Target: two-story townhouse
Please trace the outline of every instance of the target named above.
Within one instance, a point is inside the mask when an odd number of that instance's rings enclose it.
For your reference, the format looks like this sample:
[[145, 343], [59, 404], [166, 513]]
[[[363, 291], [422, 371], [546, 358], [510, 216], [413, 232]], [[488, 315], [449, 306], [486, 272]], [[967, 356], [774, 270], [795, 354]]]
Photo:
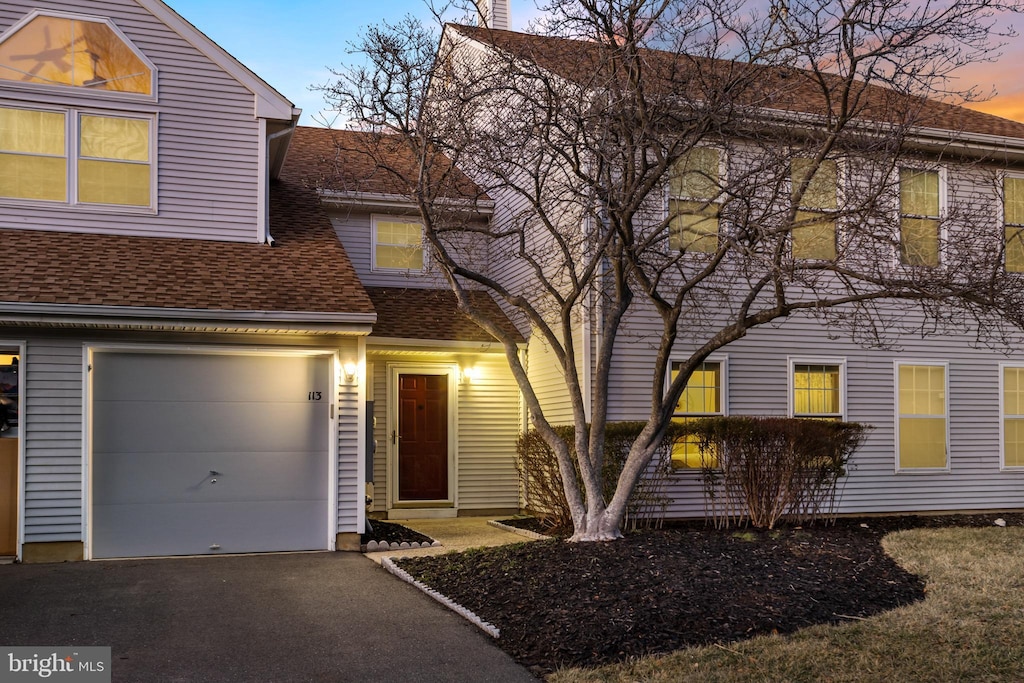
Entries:
[[[903, 329], [882, 330], [889, 346], [870, 345], [874, 335], [851, 324], [827, 327], [820, 316], [793, 314], [751, 329], [704, 360], [692, 376], [675, 410], [677, 420], [706, 415], [765, 415], [851, 420], [873, 428], [842, 481], [838, 509], [842, 513], [1000, 509], [1024, 507], [1024, 461], [1021, 457], [1019, 387], [1024, 366], [1019, 333], [986, 345], [986, 329], [949, 319], [931, 327], [909, 310], [900, 321]], [[881, 120], [911, 102], [916, 120], [896, 167], [886, 172], [887, 190], [878, 192], [872, 208], [896, 228], [890, 238], [872, 245], [875, 273], [890, 265], [927, 280], [943, 269], [965, 268], [957, 250], [975, 248], [999, 255], [998, 277], [1013, 285], [1021, 267], [1019, 198], [1024, 176], [1024, 125], [959, 107], [876, 90], [865, 111]], [[710, 135], [679, 163], [673, 180], [665, 182], [661, 219], [667, 227], [667, 254], [686, 252], [683, 258], [708, 258], [719, 252], [719, 230], [730, 230], [724, 188], [728, 175], [748, 172], [742, 162], [745, 150], [726, 134], [716, 142]], [[480, 14], [499, 19], [489, 27], [447, 26], [444, 58], [472, 65], [489, 62], [498, 79], [517, 65], [544, 87], [590, 83], [596, 61], [585, 58], [595, 44], [507, 31], [507, 3], [487, 2]], [[775, 201], [798, 216], [784, 249], [792, 261], [835, 261], [851, 253], [841, 222], [829, 218], [838, 196], [863, 191], [856, 161], [823, 160], [790, 206], [790, 189], [808, 176], [798, 154], [784, 166], [786, 177], [765, 179]], [[663, 332], [660, 319], [650, 310], [628, 313], [609, 365], [608, 420], [647, 420], [651, 410], [651, 371]], [[771, 121], [781, 145], [793, 131], [810, 130], [823, 103], [784, 70], [762, 72], [756, 117]], [[530, 379], [545, 414], [552, 423], [571, 423], [573, 413], [562, 367], [539, 334], [527, 334]], [[667, 490], [669, 517], [694, 517], [705, 513], [701, 474], [692, 450], [677, 446]], [[578, 319], [575, 337], [583, 395], [591, 400], [602, 328], [600, 304]], [[502, 188], [502, 180], [486, 175], [476, 178], [496, 200], [495, 235], [514, 220], [525, 193]], [[708, 339], [687, 335], [681, 327], [666, 374], [670, 383], [681, 363]], [[494, 262], [496, 277], [505, 269], [511, 291], [519, 285], [513, 263]], [[644, 68], [656, 71], [658, 57], [651, 52]]]
[[29, 561], [356, 547], [364, 524], [366, 336], [375, 320], [374, 308], [315, 193], [280, 176], [299, 113], [291, 103], [159, 0], [13, 0], [0, 5], [0, 242], [8, 262], [0, 287], [0, 381], [4, 417], [0, 443], [0, 553]]

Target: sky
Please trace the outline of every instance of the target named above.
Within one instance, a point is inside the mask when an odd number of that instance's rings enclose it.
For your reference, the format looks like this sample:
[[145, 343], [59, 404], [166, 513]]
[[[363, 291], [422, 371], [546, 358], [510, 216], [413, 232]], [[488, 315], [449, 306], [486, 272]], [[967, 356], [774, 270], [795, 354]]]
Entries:
[[[423, 0], [166, 0], [170, 6], [303, 110], [301, 125], [340, 125], [341, 121], [329, 109], [321, 93], [312, 89], [335, 80], [330, 69], [339, 67], [347, 59], [346, 51], [363, 28], [383, 19], [397, 21], [408, 13], [426, 18]], [[993, 98], [971, 107], [1024, 122], [1024, 38], [1013, 40], [996, 62], [972, 65], [961, 73], [961, 85], [976, 85], [983, 93], [998, 92]], [[528, 22], [541, 14], [532, 0], [510, 0], [513, 30], [522, 30]], [[1024, 29], [1024, 16], [1016, 23]]]

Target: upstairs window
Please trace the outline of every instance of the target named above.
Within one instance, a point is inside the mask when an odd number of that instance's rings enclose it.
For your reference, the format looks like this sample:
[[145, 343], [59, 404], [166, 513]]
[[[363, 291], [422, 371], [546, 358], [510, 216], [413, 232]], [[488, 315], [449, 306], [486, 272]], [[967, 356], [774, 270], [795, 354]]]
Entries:
[[[724, 415], [724, 361], [705, 361], [696, 368], [690, 376], [674, 411], [673, 422], [685, 423], [696, 418], [718, 416]], [[714, 454], [702, 455], [697, 438], [685, 437], [673, 444], [671, 456], [673, 467], [679, 469], [698, 469], [705, 466], [716, 467], [717, 460]], [[671, 380], [674, 381], [680, 370], [682, 363], [672, 363]]]
[[0, 44], [0, 80], [145, 95], [153, 95], [153, 68], [111, 24], [101, 21], [65, 16], [53, 16], [36, 13], [10, 31]]
[[[836, 222], [834, 213], [837, 207], [838, 170], [835, 160], [823, 160], [815, 170], [813, 160], [796, 158], [791, 161], [792, 198], [797, 207], [794, 227], [791, 232], [793, 259], [834, 260], [836, 256]], [[804, 183], [808, 183], [801, 196], [800, 191]]]
[[669, 207], [670, 221], [669, 246], [671, 250], [704, 253], [715, 253], [718, 248], [719, 220], [720, 206], [715, 202], [720, 192], [720, 153], [718, 149], [707, 147], [695, 147], [677, 161], [670, 179], [669, 188]]
[[940, 185], [938, 172], [907, 169], [900, 169], [900, 258], [902, 263], [909, 266], [936, 267], [940, 262]]
[[418, 222], [400, 218], [374, 216], [372, 220], [373, 238], [373, 261], [372, 266], [374, 270], [423, 271], [425, 267], [423, 240], [423, 225]]
[[1004, 177], [1003, 197], [1004, 203], [1003, 209], [1005, 232], [1005, 268], [1007, 272], [1024, 272], [1024, 178], [1016, 177]]
[[91, 114], [72, 109], [53, 111], [0, 107], [0, 198], [50, 201], [81, 205], [98, 205], [148, 208], [152, 205], [151, 118]]

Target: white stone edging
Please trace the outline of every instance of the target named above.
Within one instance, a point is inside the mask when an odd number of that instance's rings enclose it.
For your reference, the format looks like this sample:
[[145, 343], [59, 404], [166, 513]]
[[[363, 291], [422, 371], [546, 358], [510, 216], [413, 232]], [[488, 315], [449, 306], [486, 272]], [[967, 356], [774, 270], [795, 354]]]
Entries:
[[552, 537], [530, 530], [520, 528], [504, 524], [496, 520], [489, 520], [487, 524], [499, 529], [525, 537], [536, 540], [550, 540]]
[[441, 543], [435, 540], [431, 542], [398, 542], [376, 541], [372, 540], [365, 544], [362, 544], [360, 548], [361, 552], [372, 552], [414, 549], [433, 547], [442, 547]]
[[381, 565], [389, 572], [417, 588], [443, 605], [447, 607], [481, 629], [486, 633], [496, 639], [501, 635], [499, 629], [490, 623], [484, 621], [473, 612], [423, 583], [415, 579], [407, 572], [396, 565], [390, 557], [383, 557]]

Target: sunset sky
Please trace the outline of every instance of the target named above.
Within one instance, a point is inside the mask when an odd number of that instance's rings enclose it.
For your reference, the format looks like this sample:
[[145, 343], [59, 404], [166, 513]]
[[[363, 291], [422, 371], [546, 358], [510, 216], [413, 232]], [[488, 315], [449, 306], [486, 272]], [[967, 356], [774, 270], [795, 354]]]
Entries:
[[[339, 124], [325, 105], [321, 94], [310, 88], [333, 81], [330, 67], [338, 67], [344, 59], [348, 44], [358, 37], [361, 28], [384, 19], [395, 21], [407, 14], [425, 16], [423, 0], [382, 0], [368, 2], [355, 0], [168, 0], [173, 8], [301, 108], [303, 125]], [[995, 63], [981, 63], [964, 70], [957, 88], [976, 84], [980, 92], [988, 94], [994, 90], [998, 93], [987, 101], [970, 105], [979, 110], [1024, 121], [1024, 38], [1012, 39]], [[513, 29], [520, 30], [532, 19], [540, 15], [532, 0], [511, 0]], [[1015, 22], [1024, 27], [1024, 16]]]

